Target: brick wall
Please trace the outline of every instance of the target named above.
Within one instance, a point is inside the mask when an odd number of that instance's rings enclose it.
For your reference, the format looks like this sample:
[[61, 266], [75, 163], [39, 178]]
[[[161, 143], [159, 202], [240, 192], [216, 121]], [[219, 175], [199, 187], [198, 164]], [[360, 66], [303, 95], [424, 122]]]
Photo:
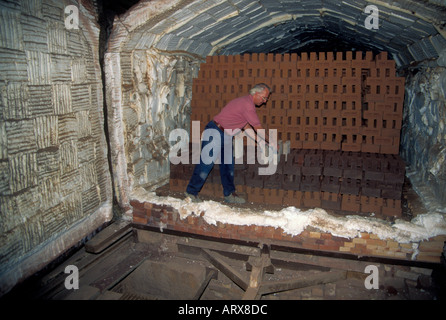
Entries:
[[334, 150], [391, 154], [398, 154], [404, 95], [404, 78], [395, 76], [395, 61], [387, 59], [387, 53], [383, 52], [373, 58], [372, 52], [318, 53], [312, 52], [300, 54], [247, 54], [235, 56], [210, 56], [200, 67], [199, 76], [193, 81], [192, 115], [191, 121], [201, 121], [201, 129], [218, 113], [225, 104], [236, 97], [247, 94], [250, 88], [257, 83], [263, 82], [271, 86], [273, 92], [267, 104], [258, 109], [259, 118], [266, 127], [278, 130], [278, 140], [290, 141], [291, 148]]

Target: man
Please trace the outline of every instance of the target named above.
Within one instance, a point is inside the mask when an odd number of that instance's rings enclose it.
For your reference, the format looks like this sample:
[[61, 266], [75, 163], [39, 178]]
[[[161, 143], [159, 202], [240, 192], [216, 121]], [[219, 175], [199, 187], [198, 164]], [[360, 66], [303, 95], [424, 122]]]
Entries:
[[[186, 196], [190, 197], [192, 201], [196, 202], [200, 201], [198, 195], [215, 163], [216, 158], [220, 155], [220, 172], [225, 202], [232, 203], [245, 203], [245, 199], [237, 195], [234, 183], [234, 169], [232, 137], [241, 130], [253, 128], [256, 135], [270, 145], [268, 137], [263, 135], [264, 130], [258, 131], [263, 129], [255, 109], [268, 101], [271, 91], [268, 85], [261, 83], [256, 85], [250, 90], [248, 95], [237, 98], [229, 102], [221, 111], [218, 115], [206, 125], [205, 130], [210, 129], [218, 130], [220, 137], [220, 147], [219, 154], [211, 155], [214, 158], [210, 161], [203, 161], [203, 151], [200, 157], [200, 163], [196, 165], [193, 173], [186, 190]], [[231, 160], [225, 159], [225, 148], [231, 148]], [[202, 151], [211, 140], [202, 142]], [[272, 147], [277, 149], [276, 145]]]

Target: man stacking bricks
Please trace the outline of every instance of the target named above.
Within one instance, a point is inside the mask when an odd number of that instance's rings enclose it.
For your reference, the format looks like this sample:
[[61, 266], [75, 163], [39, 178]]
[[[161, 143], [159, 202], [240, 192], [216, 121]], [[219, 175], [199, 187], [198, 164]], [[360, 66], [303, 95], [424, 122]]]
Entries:
[[[237, 98], [231, 101], [206, 125], [205, 130], [213, 129], [219, 132], [220, 143], [214, 141], [214, 145], [221, 147], [217, 150], [211, 149], [208, 155], [203, 150], [207, 144], [212, 143], [212, 134], [208, 141], [203, 138], [200, 159], [200, 163], [195, 166], [193, 173], [186, 190], [185, 195], [191, 198], [192, 201], [196, 202], [200, 201], [198, 194], [202, 188], [217, 159], [220, 155], [220, 171], [221, 181], [223, 188], [224, 200], [228, 203], [245, 203], [245, 199], [237, 195], [234, 183], [233, 136], [243, 130], [252, 138], [257, 141], [262, 139], [273, 148], [277, 149], [277, 146], [271, 146], [268, 137], [265, 133], [256, 112], [256, 108], [267, 102], [271, 93], [269, 86], [263, 83], [255, 85], [250, 91], [248, 95]], [[250, 136], [253, 131], [255, 136]], [[246, 130], [251, 128], [255, 131]]]

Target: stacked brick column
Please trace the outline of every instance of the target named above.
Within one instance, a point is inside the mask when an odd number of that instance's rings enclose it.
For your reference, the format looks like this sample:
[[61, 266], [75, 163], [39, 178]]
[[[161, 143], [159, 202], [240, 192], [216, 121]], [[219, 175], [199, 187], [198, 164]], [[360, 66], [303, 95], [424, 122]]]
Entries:
[[[277, 129], [278, 140], [290, 142], [291, 153], [281, 156], [277, 173], [270, 176], [259, 176], [257, 172], [258, 165], [243, 165], [236, 168], [236, 184], [246, 192], [249, 201], [306, 207], [320, 207], [347, 212], [372, 212], [379, 216], [400, 216], [402, 185], [404, 178], [404, 164], [398, 156], [404, 94], [404, 78], [395, 77], [395, 61], [387, 59], [387, 53], [383, 52], [375, 56], [370, 52], [311, 53], [296, 54], [248, 54], [236, 56], [210, 56], [201, 67], [198, 78], [194, 79], [191, 121], [200, 121], [201, 129], [232, 99], [246, 94], [253, 85], [261, 82], [269, 84], [272, 89], [272, 95], [266, 106], [257, 109], [260, 120], [268, 129]], [[221, 190], [218, 171], [214, 170], [209, 179], [205, 193], [218, 194]], [[171, 188], [184, 190], [185, 184], [172, 176]], [[191, 168], [177, 174], [189, 180]], [[172, 166], [171, 171], [176, 176], [179, 169]]]

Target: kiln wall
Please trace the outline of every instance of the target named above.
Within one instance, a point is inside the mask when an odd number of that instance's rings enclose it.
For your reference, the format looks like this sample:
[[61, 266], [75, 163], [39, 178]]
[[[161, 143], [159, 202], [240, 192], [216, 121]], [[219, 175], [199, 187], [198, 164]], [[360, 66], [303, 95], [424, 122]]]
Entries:
[[17, 282], [37, 271], [112, 218], [112, 196], [104, 131], [102, 82], [98, 53], [99, 28], [96, 22], [96, 9], [92, 6], [73, 3], [79, 11], [79, 28], [69, 29], [64, 23], [69, 15], [65, 11], [68, 5], [73, 5], [72, 1], [13, 1], [0, 3], [0, 225], [0, 295], [6, 291]]

